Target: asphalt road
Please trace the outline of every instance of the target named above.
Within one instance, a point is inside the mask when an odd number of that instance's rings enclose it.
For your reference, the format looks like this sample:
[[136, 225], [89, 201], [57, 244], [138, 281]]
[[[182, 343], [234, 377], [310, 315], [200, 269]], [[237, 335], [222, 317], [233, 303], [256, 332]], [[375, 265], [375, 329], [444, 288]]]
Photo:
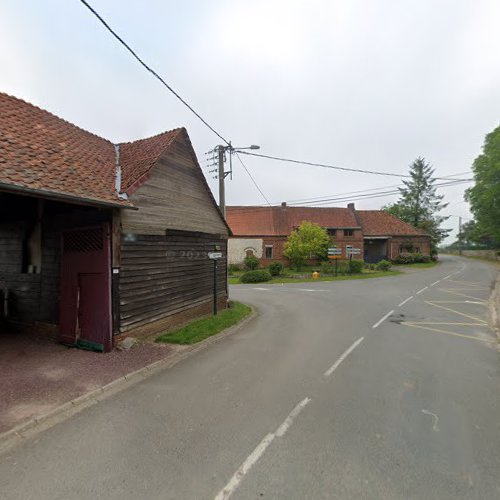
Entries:
[[493, 333], [487, 325], [487, 300], [496, 271], [482, 262], [447, 257], [435, 268], [382, 279], [291, 285], [234, 286], [231, 291], [233, 298], [253, 304], [261, 314], [241, 331], [175, 366], [97, 404], [0, 457], [0, 499], [225, 499], [458, 499], [500, 499], [500, 364]]

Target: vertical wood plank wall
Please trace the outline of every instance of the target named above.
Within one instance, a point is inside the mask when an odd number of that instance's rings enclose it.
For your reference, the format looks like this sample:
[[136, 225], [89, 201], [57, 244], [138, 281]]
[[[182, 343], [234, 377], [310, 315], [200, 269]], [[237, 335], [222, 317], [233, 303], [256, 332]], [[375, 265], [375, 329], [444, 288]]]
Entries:
[[[166, 235], [129, 235], [122, 238], [120, 284], [120, 315], [121, 331], [124, 332], [158, 320], [213, 300], [213, 261], [208, 258], [207, 254], [219, 246], [225, 257], [227, 253], [227, 241], [225, 236], [196, 232], [168, 230]], [[218, 297], [227, 296], [226, 258], [219, 260], [217, 276]]]
[[122, 229], [124, 233], [164, 235], [167, 228], [227, 235], [228, 231], [212, 199], [200, 168], [194, 161], [186, 144], [178, 139], [151, 170], [148, 178], [129, 198], [138, 210], [122, 210]]

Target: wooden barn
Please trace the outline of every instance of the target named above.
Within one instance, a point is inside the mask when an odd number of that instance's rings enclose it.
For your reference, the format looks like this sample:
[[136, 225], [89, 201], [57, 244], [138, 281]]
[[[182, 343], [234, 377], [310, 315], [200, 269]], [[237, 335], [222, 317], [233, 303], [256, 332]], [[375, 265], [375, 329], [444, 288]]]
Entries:
[[[217, 206], [200, 168], [186, 130], [181, 128], [131, 143], [116, 144], [90, 133], [22, 100], [0, 93], [0, 328], [38, 329], [54, 333], [62, 342], [108, 352], [120, 336], [153, 334], [165, 331], [192, 318], [210, 313], [213, 306], [214, 274], [217, 279], [219, 308], [227, 303], [226, 254], [229, 229]], [[223, 256], [214, 272], [214, 262], [208, 258], [208, 253], [221, 251]]]

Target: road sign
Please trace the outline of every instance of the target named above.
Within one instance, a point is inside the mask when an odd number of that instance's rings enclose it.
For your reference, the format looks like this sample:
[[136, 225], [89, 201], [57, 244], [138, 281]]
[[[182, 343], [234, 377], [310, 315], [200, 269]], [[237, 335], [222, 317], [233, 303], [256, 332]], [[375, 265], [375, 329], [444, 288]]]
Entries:
[[208, 255], [209, 259], [215, 260], [217, 259], [221, 259], [222, 257], [222, 252], [209, 252]]
[[351, 254], [352, 255], [361, 254], [361, 249], [357, 248], [347, 248], [346, 251], [347, 255]]
[[341, 255], [342, 253], [342, 248], [341, 248], [332, 247], [328, 248], [328, 254], [329, 256], [334, 255]]

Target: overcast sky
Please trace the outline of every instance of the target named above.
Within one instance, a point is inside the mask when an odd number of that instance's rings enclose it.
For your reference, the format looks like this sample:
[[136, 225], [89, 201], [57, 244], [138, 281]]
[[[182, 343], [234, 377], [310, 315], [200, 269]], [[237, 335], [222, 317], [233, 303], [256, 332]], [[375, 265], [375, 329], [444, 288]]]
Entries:
[[[89, 0], [108, 22], [201, 114], [235, 145], [260, 144], [262, 153], [362, 169], [404, 173], [416, 156], [424, 156], [441, 176], [469, 171], [474, 158], [480, 153], [484, 136], [500, 123], [500, 2], [496, 0], [253, 0], [173, 1], [165, 0]], [[90, 131], [116, 142], [134, 140], [185, 125], [203, 167], [206, 153], [221, 141], [125, 52], [78, 0], [0, 0], [0, 89], [46, 109]], [[262, 159], [243, 157], [265, 195], [273, 203], [395, 185], [399, 179], [286, 164]], [[264, 200], [241, 167], [235, 163], [233, 180], [227, 183], [227, 204], [264, 204]], [[444, 213], [471, 217], [463, 199], [463, 186], [441, 190], [450, 204]], [[357, 208], [376, 209], [398, 198], [394, 196], [355, 202]], [[452, 217], [446, 226], [456, 227], [459, 219]], [[205, 169], [215, 196], [217, 186]]]

